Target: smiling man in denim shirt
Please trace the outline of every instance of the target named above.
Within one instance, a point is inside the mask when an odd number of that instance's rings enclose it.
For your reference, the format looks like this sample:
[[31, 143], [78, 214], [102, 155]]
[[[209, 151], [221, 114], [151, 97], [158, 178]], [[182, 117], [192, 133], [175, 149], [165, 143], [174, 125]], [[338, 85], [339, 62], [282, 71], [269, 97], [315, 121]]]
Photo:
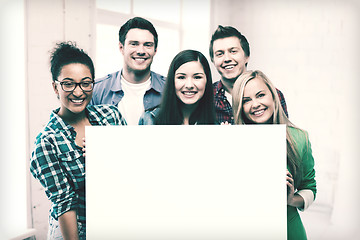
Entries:
[[128, 125], [137, 125], [140, 117], [144, 111], [155, 107], [160, 104], [161, 98], [161, 94], [163, 90], [165, 82], [165, 77], [151, 71], [150, 68], [157, 50], [158, 36], [154, 27], [147, 19], [136, 17], [128, 20], [120, 29], [119, 34], [119, 48], [124, 60], [123, 69], [96, 80], [91, 104], [95, 105], [102, 104], [109, 104], [116, 105], [125, 119]]

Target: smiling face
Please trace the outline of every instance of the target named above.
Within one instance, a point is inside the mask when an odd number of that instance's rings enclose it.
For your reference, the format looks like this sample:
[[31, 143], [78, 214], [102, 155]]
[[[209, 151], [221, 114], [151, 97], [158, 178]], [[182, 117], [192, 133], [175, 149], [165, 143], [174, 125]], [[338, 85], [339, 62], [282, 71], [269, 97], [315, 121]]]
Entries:
[[220, 75], [221, 75], [222, 79], [226, 80], [235, 81], [246, 69], [246, 65], [248, 62], [249, 57], [246, 56], [240, 44], [239, 38], [235, 37], [228, 37], [226, 38], [218, 39], [214, 41], [213, 46], [213, 50], [214, 54], [213, 61], [216, 68]]
[[247, 119], [254, 123], [260, 124], [271, 123], [272, 117], [274, 113], [275, 106], [274, 102], [273, 97], [268, 87], [262, 79], [257, 77], [248, 82], [245, 86], [244, 91], [243, 104], [242, 102], [243, 110], [244, 115]]
[[60, 74], [58, 78], [58, 82], [53, 82], [53, 87], [55, 92], [58, 96], [61, 103], [60, 110], [58, 114], [62, 117], [70, 116], [74, 114], [78, 114], [83, 112], [90, 101], [92, 97], [92, 90], [88, 92], [84, 92], [78, 85], [72, 92], [67, 92], [62, 89], [60, 82], [69, 83], [78, 83], [85, 82], [89, 83], [93, 81], [92, 76], [90, 70], [86, 65], [78, 63], [72, 63], [62, 67]]
[[154, 38], [150, 31], [142, 29], [134, 28], [128, 31], [125, 41], [124, 45], [119, 43], [120, 50], [124, 58], [124, 68], [129, 72], [137, 72], [150, 71], [150, 65], [152, 64], [153, 58], [156, 52]]
[[192, 105], [197, 103], [203, 96], [205, 91], [207, 79], [203, 67], [199, 61], [193, 61], [182, 64], [175, 72], [175, 77], [174, 81], [175, 87], [175, 91], [177, 96], [184, 104], [188, 105]]

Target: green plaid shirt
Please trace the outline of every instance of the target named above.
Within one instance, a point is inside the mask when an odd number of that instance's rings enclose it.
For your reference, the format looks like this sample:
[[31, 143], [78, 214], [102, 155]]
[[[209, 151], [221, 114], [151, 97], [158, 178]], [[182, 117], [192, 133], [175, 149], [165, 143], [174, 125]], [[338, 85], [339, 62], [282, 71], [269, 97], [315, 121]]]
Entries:
[[[59, 109], [52, 111], [49, 122], [36, 138], [34, 151], [32, 153], [30, 161], [30, 170], [32, 175], [40, 181], [41, 185], [45, 188], [45, 192], [47, 196], [52, 203], [51, 216], [57, 220], [60, 215], [70, 210], [76, 210], [78, 222], [82, 222], [85, 226], [85, 160], [81, 146], [76, 145], [75, 141], [76, 133], [73, 127], [66, 123], [57, 114]], [[115, 106], [105, 105], [89, 105], [85, 110], [91, 125], [126, 125], [125, 121]]]

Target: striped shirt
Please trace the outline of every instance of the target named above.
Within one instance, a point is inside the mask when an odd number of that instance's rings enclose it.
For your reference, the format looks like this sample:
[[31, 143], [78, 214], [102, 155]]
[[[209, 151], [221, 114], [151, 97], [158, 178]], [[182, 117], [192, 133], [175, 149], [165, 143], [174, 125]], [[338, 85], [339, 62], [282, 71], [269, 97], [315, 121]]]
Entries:
[[[32, 175], [40, 181], [41, 185], [45, 188], [45, 192], [52, 205], [50, 213], [53, 218], [57, 220], [59, 216], [70, 210], [76, 210], [77, 214], [77, 220], [85, 225], [85, 159], [83, 155], [82, 148], [75, 143], [76, 132], [73, 127], [66, 123], [58, 116], [59, 109], [55, 109], [51, 114], [49, 122], [36, 138], [34, 151], [32, 153], [30, 161], [30, 170]], [[118, 110], [115, 106], [105, 105], [88, 105], [85, 111], [91, 125], [125, 125], [125, 122]]]

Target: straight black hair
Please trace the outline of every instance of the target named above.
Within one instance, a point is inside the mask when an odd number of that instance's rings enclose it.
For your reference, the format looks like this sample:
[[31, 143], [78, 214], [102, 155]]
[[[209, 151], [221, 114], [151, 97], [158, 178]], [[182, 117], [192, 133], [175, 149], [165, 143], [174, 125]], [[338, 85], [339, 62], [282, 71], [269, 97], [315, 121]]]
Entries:
[[206, 78], [206, 82], [205, 91], [196, 108], [190, 117], [189, 122], [191, 124], [216, 124], [214, 106], [212, 80], [209, 63], [204, 55], [198, 51], [194, 50], [184, 50], [177, 54], [172, 61], [170, 65], [164, 90], [159, 114], [155, 120], [155, 124], [160, 125], [181, 125], [184, 121], [181, 109], [182, 101], [177, 96], [175, 92], [175, 72], [180, 66], [188, 62], [199, 61], [203, 67]]

